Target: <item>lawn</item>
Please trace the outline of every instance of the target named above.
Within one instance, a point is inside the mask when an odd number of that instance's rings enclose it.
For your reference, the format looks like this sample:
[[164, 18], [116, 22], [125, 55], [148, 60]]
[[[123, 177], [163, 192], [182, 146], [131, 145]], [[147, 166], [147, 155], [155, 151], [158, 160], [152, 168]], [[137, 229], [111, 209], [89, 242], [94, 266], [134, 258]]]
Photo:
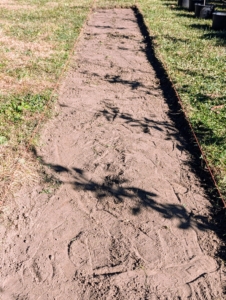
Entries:
[[202, 20], [194, 18], [194, 13], [179, 8], [175, 0], [85, 0], [56, 0], [52, 1], [44, 0], [3, 0], [0, 4], [0, 147], [0, 184], [1, 188], [0, 195], [2, 199], [11, 190], [24, 180], [28, 182], [34, 178], [34, 161], [29, 157], [28, 150], [35, 145], [40, 124], [44, 122], [54, 111], [54, 103], [57, 98], [57, 90], [62, 74], [65, 74], [66, 68], [76, 41], [93, 4], [100, 7], [129, 6], [137, 4], [143, 15], [154, 42], [156, 55], [164, 64], [170, 77], [176, 88], [190, 121], [199, 140], [211, 167], [215, 174], [221, 192], [226, 196], [226, 148], [225, 121], [226, 113], [225, 100], [226, 96], [225, 79], [226, 33], [211, 30], [211, 20]]

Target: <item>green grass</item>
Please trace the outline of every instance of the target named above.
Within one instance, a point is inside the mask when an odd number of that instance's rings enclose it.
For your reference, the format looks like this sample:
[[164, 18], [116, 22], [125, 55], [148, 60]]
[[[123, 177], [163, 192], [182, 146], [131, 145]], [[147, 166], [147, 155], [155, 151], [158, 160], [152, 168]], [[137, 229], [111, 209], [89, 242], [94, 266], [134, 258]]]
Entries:
[[117, 7], [129, 7], [136, 4], [136, 0], [97, 0], [96, 2], [98, 7], [108, 8]]
[[[55, 5], [48, 5], [49, 1], [21, 1], [16, 1], [22, 6], [17, 9], [12, 9], [9, 7], [4, 7], [0, 8], [0, 16], [1, 36], [4, 40], [0, 44], [1, 48], [0, 53], [1, 62], [0, 67], [1, 78], [4, 84], [6, 83], [6, 88], [0, 89], [0, 136], [16, 136], [18, 122], [26, 122], [26, 117], [29, 116], [28, 120], [31, 126], [31, 118], [36, 119], [37, 113], [41, 113], [46, 104], [50, 100], [51, 94], [66, 62], [69, 54], [72, 48], [89, 11], [91, 2], [86, 0], [80, 2], [79, 6], [76, 5], [77, 1], [70, 0], [62, 1], [58, 0], [54, 1]], [[25, 10], [22, 5], [28, 5]], [[24, 142], [26, 143], [26, 133]]]

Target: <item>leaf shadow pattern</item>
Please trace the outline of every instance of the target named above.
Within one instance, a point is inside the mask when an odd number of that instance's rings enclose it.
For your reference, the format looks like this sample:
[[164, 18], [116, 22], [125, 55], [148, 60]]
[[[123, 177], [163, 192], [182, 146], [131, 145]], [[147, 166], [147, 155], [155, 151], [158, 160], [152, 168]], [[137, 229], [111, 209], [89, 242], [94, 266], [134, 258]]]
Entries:
[[[118, 75], [113, 75], [107, 74], [104, 76], [104, 80], [112, 84], [118, 83], [120, 84], [129, 86], [132, 89], [130, 90], [135, 90], [139, 88], [144, 88], [147, 92], [148, 90], [149, 89], [140, 82], [136, 80], [126, 80], [122, 78], [122, 77]], [[87, 71], [82, 71], [84, 72], [80, 72], [84, 75], [91, 75], [97, 78], [103, 79], [102, 78], [99, 74], [95, 73], [91, 73], [91, 74]], [[124, 50], [126, 50], [125, 48]]]
[[50, 168], [55, 174], [56, 178], [59, 176], [56, 174], [68, 173], [70, 180], [61, 180], [61, 183], [71, 184], [74, 190], [79, 191], [91, 192], [99, 203], [103, 204], [110, 201], [116, 204], [120, 203], [124, 203], [125, 207], [127, 207], [132, 215], [137, 216], [145, 209], [156, 211], [163, 219], [174, 220], [174, 219], [178, 221], [178, 228], [181, 229], [186, 230], [190, 228], [196, 228], [202, 231], [210, 229], [214, 229], [213, 225], [206, 216], [199, 215], [187, 210], [183, 205], [171, 203], [162, 202], [159, 195], [153, 192], [148, 191], [134, 186], [130, 186], [128, 180], [119, 175], [109, 175], [105, 176], [101, 183], [91, 179], [88, 179], [83, 169], [74, 167], [69, 169], [63, 166], [47, 163], [42, 160], [42, 163]]
[[108, 82], [113, 83], [120, 83], [124, 85], [128, 85], [131, 86], [132, 91], [133, 90], [138, 88], [139, 87], [144, 87], [141, 83], [137, 81], [133, 81], [123, 80], [119, 75], [111, 76], [110, 75], [106, 75], [105, 78]]
[[[112, 104], [106, 102], [104, 109], [97, 111], [95, 115], [96, 118], [103, 116], [105, 117], [107, 121], [112, 122], [117, 118], [121, 119], [124, 123], [124, 124], [128, 125], [132, 127], [136, 127], [141, 129], [143, 133], [148, 134], [153, 134], [150, 132], [154, 130], [160, 132], [164, 132], [165, 137], [163, 138], [166, 140], [170, 140], [174, 137], [178, 142], [176, 146], [179, 150], [186, 149], [188, 145], [182, 135], [175, 128], [174, 123], [169, 122], [165, 120], [161, 121], [154, 119], [156, 115], [149, 115], [149, 118], [145, 117], [141, 118], [136, 118], [130, 113], [121, 112], [117, 106], [112, 106]], [[150, 118], [153, 117], [153, 119]], [[174, 113], [177, 114], [179, 113]]]
[[117, 118], [119, 118], [124, 121], [124, 123], [131, 126], [132, 127], [140, 127], [144, 133], [150, 133], [150, 129], [154, 129], [160, 132], [164, 130], [165, 129], [170, 129], [172, 135], [173, 133], [178, 136], [178, 134], [173, 125], [166, 121], [157, 121], [153, 119], [147, 118], [145, 117], [140, 119], [136, 118], [133, 117], [132, 114], [128, 113], [120, 112], [119, 108], [108, 103], [105, 103], [105, 108], [96, 112], [95, 117], [97, 118], [101, 116], [105, 117], [107, 121], [112, 122]]

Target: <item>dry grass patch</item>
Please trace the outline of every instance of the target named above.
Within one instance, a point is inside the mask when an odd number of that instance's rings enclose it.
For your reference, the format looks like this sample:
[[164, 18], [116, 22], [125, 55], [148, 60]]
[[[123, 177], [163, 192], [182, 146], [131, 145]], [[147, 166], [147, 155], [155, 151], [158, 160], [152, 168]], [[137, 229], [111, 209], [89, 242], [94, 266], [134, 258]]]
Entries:
[[35, 8], [35, 6], [34, 5], [30, 6], [32, 5], [22, 4], [18, 4], [18, 2], [14, 0], [1, 0], [0, 6], [0, 10], [2, 8], [10, 9], [10, 10], [27, 9], [31, 9], [31, 7]]
[[38, 169], [39, 169], [38, 162], [34, 160], [30, 154], [26, 149], [22, 147], [13, 151], [11, 145], [0, 148], [0, 159], [1, 163], [0, 168], [0, 199], [1, 199], [0, 203], [1, 207], [5, 205], [5, 200], [11, 195], [12, 197], [14, 192], [20, 189], [24, 182], [29, 185], [35, 182], [39, 182]]
[[0, 84], [2, 92], [2, 96], [7, 96], [11, 91], [11, 94], [13, 90], [17, 90], [19, 94], [24, 94], [32, 92], [33, 93], [37, 93], [35, 94], [41, 93], [46, 90], [54, 88], [55, 85], [54, 82], [48, 82], [43, 79], [44, 80], [35, 80], [35, 78], [31, 80], [30, 78], [28, 79], [24, 79], [18, 80], [13, 77], [7, 76], [9, 77], [5, 76], [2, 80], [0, 74]]
[[96, 5], [97, 7], [106, 8], [119, 7], [121, 8], [126, 7], [130, 7], [136, 4], [137, 1], [135, 0], [98, 0], [96, 1]]
[[[1, 46], [6, 52], [8, 56], [14, 55], [19, 56], [25, 56], [29, 58], [32, 54], [34, 57], [38, 57], [47, 58], [52, 56], [50, 55], [53, 55], [56, 45], [53, 44], [55, 43], [45, 42], [43, 39], [46, 37], [41, 37], [36, 41], [32, 42], [22, 41], [18, 39], [4, 35], [0, 32], [0, 42]], [[12, 59], [12, 57], [9, 58]]]

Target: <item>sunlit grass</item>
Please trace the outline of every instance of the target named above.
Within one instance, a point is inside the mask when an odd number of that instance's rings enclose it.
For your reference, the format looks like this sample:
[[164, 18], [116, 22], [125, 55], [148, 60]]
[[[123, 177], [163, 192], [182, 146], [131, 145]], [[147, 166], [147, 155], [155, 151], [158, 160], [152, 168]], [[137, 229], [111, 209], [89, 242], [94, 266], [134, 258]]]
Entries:
[[106, 8], [119, 7], [129, 7], [136, 4], [136, 0], [97, 0], [96, 3], [97, 6], [100, 7]]

